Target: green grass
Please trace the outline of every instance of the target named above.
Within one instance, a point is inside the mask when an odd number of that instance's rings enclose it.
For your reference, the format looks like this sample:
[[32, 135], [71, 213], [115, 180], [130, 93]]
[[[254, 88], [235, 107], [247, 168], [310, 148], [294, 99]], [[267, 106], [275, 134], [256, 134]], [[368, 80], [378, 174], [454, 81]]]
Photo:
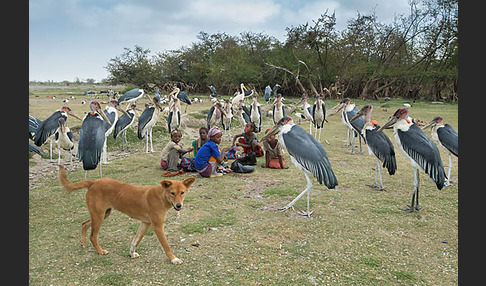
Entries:
[[[300, 217], [292, 208], [282, 213], [275, 211], [288, 203], [305, 188], [305, 176], [286, 158], [289, 170], [270, 170], [259, 167], [265, 159], [259, 158], [252, 174], [231, 174], [216, 178], [202, 178], [193, 172], [175, 178], [183, 179], [193, 175], [197, 178], [187, 195], [181, 212], [169, 211], [165, 231], [174, 254], [185, 262], [182, 266], [171, 265], [151, 228], [137, 248], [140, 258], [131, 260], [128, 255], [131, 240], [140, 223], [115, 210], [104, 222], [100, 232], [100, 245], [111, 252], [105, 256], [99, 256], [88, 240], [86, 249], [80, 247], [80, 225], [89, 215], [84, 201], [85, 189], [66, 194], [62, 191], [54, 175], [42, 177], [40, 185], [29, 190], [29, 279], [31, 285], [169, 285], [333, 285], [456, 285], [458, 281], [458, 182], [439, 191], [425, 174], [421, 173], [420, 213], [405, 213], [400, 210], [410, 203], [413, 180], [411, 162], [396, 148], [398, 169], [395, 175], [389, 176], [384, 169], [382, 176], [386, 191], [378, 191], [365, 186], [374, 182], [376, 161], [363, 145], [363, 155], [349, 155], [350, 149], [344, 147], [346, 132], [338, 114], [329, 117], [321, 138], [339, 182], [333, 191], [311, 179], [314, 185], [310, 197], [311, 209], [315, 211], [311, 218]], [[103, 166], [103, 175], [133, 184], [152, 185], [161, 182], [160, 152], [168, 139], [162, 115], [154, 132], [154, 154], [144, 154], [145, 142], [137, 139], [135, 131], [128, 131], [131, 154]], [[416, 101], [410, 109], [410, 117], [427, 121], [439, 114], [458, 130], [457, 104], [438, 104]], [[61, 105], [64, 90], [31, 91], [30, 100], [52, 93], [61, 98], [46, 104], [30, 104], [30, 114], [44, 119]], [[393, 100], [386, 102], [371, 102], [375, 107], [372, 117], [381, 124], [407, 100]], [[210, 101], [188, 106], [188, 113], [203, 114], [210, 108]], [[80, 168], [67, 174], [73, 183], [84, 179], [84, 171]], [[88, 108], [76, 101], [69, 105], [80, 116]], [[121, 143], [117, 140], [108, 141], [108, 150], [118, 151]], [[458, 159], [453, 157], [452, 178], [458, 178]], [[295, 204], [295, 210], [306, 209], [306, 200], [305, 196]], [[183, 132], [183, 143], [188, 144], [195, 139]], [[98, 179], [98, 170], [87, 172], [90, 179]], [[440, 148], [444, 164], [448, 164], [447, 153]], [[263, 128], [271, 127], [271, 120], [265, 117]], [[326, 101], [327, 109], [332, 108], [338, 101]], [[360, 107], [370, 101], [352, 100]], [[79, 120], [69, 120], [69, 126], [80, 125]], [[299, 99], [288, 98], [284, 104], [289, 105]], [[394, 141], [391, 129], [386, 134]], [[301, 126], [308, 129], [308, 122], [302, 122]], [[221, 146], [230, 146], [226, 140]]]

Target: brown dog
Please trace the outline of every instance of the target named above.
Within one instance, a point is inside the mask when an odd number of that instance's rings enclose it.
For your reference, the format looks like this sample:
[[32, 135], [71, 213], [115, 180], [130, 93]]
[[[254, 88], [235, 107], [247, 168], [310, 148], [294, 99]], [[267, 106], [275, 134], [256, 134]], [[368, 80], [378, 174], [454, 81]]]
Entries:
[[167, 256], [173, 264], [182, 264], [182, 260], [176, 257], [172, 253], [164, 232], [164, 225], [166, 218], [167, 211], [172, 207], [178, 211], [182, 208], [184, 197], [189, 188], [195, 180], [194, 176], [181, 181], [173, 180], [164, 180], [155, 186], [136, 186], [108, 178], [104, 178], [93, 180], [86, 180], [75, 183], [71, 183], [67, 178], [64, 167], [59, 165], [59, 181], [68, 193], [78, 189], [88, 188], [86, 195], [86, 203], [89, 210], [90, 218], [82, 223], [81, 236], [81, 244], [83, 248], [86, 246], [86, 234], [87, 230], [91, 225], [91, 231], [90, 240], [98, 254], [108, 254], [108, 251], [101, 248], [98, 242], [98, 234], [103, 220], [108, 217], [112, 209], [116, 209], [128, 215], [133, 218], [140, 220], [141, 224], [131, 243], [130, 252], [130, 257], [135, 258], [139, 257], [139, 254], [135, 252], [135, 248], [141, 241], [145, 233], [151, 225], [156, 234], [159, 241]]

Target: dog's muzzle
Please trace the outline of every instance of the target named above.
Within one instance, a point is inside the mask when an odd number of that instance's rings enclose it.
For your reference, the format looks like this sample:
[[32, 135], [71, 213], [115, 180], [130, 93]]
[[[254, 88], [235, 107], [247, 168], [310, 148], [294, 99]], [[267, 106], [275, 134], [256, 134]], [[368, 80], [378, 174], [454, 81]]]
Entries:
[[180, 203], [175, 204], [175, 205], [172, 203], [173, 208], [177, 211], [180, 211], [182, 207], [182, 204]]

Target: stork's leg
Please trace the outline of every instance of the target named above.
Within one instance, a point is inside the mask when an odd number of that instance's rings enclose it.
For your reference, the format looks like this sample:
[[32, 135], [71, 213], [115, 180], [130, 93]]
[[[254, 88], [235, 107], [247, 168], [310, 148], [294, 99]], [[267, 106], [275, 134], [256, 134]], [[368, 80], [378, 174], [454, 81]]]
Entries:
[[70, 151], [70, 161], [71, 171], [73, 171], [73, 162], [72, 157], [73, 159], [72, 148]]
[[153, 148], [152, 133], [152, 128], [150, 128], [150, 153], [153, 153], [154, 152]]
[[362, 154], [363, 153], [362, 148], [362, 144], [361, 143], [362, 139], [360, 134], [358, 134], [359, 139], [359, 143], [360, 151], [358, 154]]
[[412, 202], [408, 209], [404, 209], [404, 211], [409, 212], [417, 212], [420, 210], [419, 203], [419, 169], [414, 167], [414, 189], [413, 191]]
[[50, 162], [53, 162], [52, 157], [52, 137], [50, 140]]
[[103, 150], [102, 155], [103, 159], [102, 164], [109, 164], [109, 162], [107, 160], [107, 139], [106, 137], [103, 145]]
[[126, 132], [127, 134], [127, 130], [125, 130], [123, 134], [124, 134], [125, 146], [126, 151], [130, 151], [129, 147], [128, 146], [127, 137]]
[[60, 165], [61, 157], [61, 148], [58, 147], [59, 152], [58, 159], [58, 165]]
[[452, 159], [450, 151], [449, 154], [449, 165], [447, 177], [445, 184], [445, 186], [451, 185], [450, 184], [450, 176], [452, 164]]
[[102, 178], [102, 164], [99, 164], [100, 178]]
[[354, 151], [354, 146], [355, 136], [356, 138], [355, 133], [355, 132], [356, 131], [352, 130], [352, 136], [351, 134], [352, 138], [352, 140], [351, 147], [352, 145], [352, 150], [350, 154], [355, 154]]
[[[304, 172], [307, 182], [306, 189], [299, 194], [295, 199], [285, 206], [281, 208], [277, 209], [280, 211], [284, 211], [292, 207], [304, 194], [309, 192], [312, 187], [312, 184], [308, 175], [304, 170]], [[309, 212], [309, 195], [308, 193], [307, 202], [307, 212], [301, 211], [300, 210], [299, 214], [311, 217], [309, 216], [314, 212]]]
[[148, 142], [149, 138], [148, 140], [149, 133], [148, 135], [148, 131], [147, 129], [145, 133], [146, 141], [146, 153], [148, 153]]
[[319, 137], [318, 141], [321, 142], [320, 139], [321, 138], [322, 126], [319, 128]]

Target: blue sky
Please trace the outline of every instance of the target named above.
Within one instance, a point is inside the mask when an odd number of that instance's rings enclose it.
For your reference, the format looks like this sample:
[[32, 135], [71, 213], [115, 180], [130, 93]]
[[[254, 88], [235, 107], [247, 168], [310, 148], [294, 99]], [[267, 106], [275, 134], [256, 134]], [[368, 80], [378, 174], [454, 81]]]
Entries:
[[124, 48], [133, 48], [136, 44], [155, 53], [187, 46], [196, 41], [200, 30], [210, 34], [221, 32], [236, 36], [245, 31], [260, 32], [273, 36], [283, 42], [286, 38], [286, 27], [297, 26], [316, 19], [327, 10], [329, 14], [336, 12], [337, 31], [345, 29], [347, 21], [356, 17], [357, 13], [369, 14], [374, 10], [379, 22], [391, 23], [396, 15], [409, 13], [408, 0], [326, 0], [322, 1], [268, 0], [180, 0], [176, 1], [138, 0], [29, 0], [29, 80], [45, 81], [50, 80], [59, 81], [92, 78], [98, 81], [107, 77], [108, 73], [104, 67], [110, 59], [121, 54]]

